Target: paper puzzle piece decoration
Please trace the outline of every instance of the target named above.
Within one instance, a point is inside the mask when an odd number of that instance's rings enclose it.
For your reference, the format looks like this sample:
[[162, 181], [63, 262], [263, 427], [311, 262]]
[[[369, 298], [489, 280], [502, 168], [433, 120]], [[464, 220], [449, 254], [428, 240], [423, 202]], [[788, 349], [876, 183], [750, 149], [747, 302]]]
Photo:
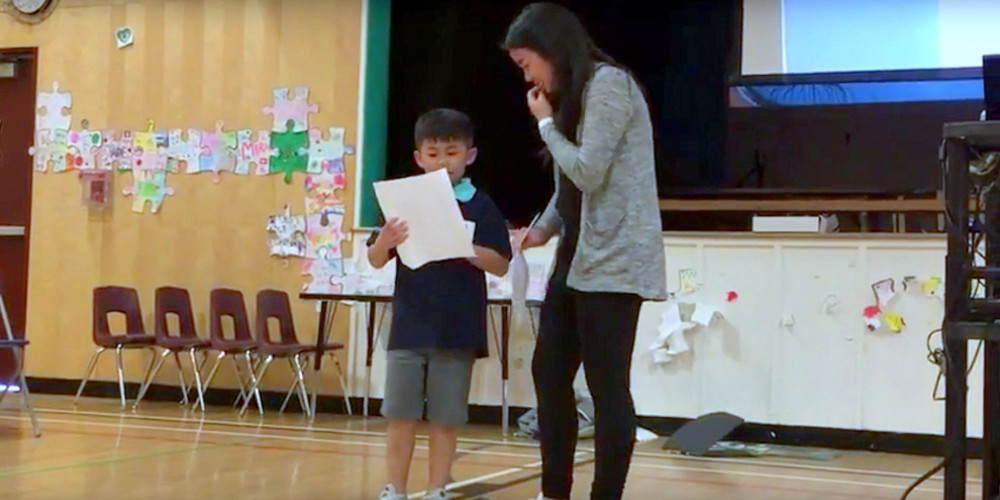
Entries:
[[67, 130], [70, 128], [71, 120], [70, 108], [72, 107], [72, 95], [68, 92], [59, 92], [59, 82], [54, 81], [52, 85], [52, 92], [39, 92], [37, 97], [36, 110], [36, 130]]
[[332, 162], [343, 157], [348, 151], [344, 144], [344, 128], [329, 127], [330, 139], [323, 140], [322, 131], [318, 129], [311, 129], [309, 132], [309, 159], [308, 172], [314, 174], [333, 170]]
[[886, 312], [884, 315], [884, 318], [890, 330], [895, 333], [900, 333], [905, 325], [904, 319], [899, 315], [895, 313]]
[[286, 206], [283, 215], [273, 215], [268, 217], [267, 231], [275, 233], [269, 241], [270, 256], [290, 257], [288, 256], [304, 257], [306, 250], [306, 221], [304, 216], [291, 216], [290, 207]]
[[316, 214], [343, 205], [344, 201], [339, 198], [338, 192], [347, 188], [346, 172], [324, 172], [319, 174], [307, 175], [304, 185], [306, 193], [306, 214]]
[[133, 170], [165, 170], [167, 161], [166, 148], [160, 148], [157, 144], [157, 132], [154, 131], [154, 124], [151, 119], [148, 123], [146, 131], [137, 131], [132, 134], [132, 151], [133, 159], [132, 164]]
[[81, 122], [81, 130], [77, 131], [70, 131], [68, 137], [68, 141], [70, 152], [73, 156], [73, 164], [76, 169], [81, 170], [94, 170], [98, 168], [98, 158], [103, 144], [102, 131], [89, 131], [89, 123], [86, 119]]
[[43, 172], [47, 171], [49, 163], [53, 161], [52, 154], [51, 135], [49, 130], [36, 130], [35, 133], [34, 145], [29, 148], [29, 153], [33, 158], [34, 169], [39, 172]]
[[168, 170], [172, 172], [197, 173], [199, 168], [199, 160], [201, 153], [201, 130], [195, 129], [188, 129], [186, 139], [182, 129], [174, 129], [169, 131], [169, 144], [167, 149], [168, 165]]
[[114, 130], [106, 130], [103, 134], [103, 143], [98, 160], [99, 168], [103, 170], [111, 170], [117, 168], [119, 170], [130, 170], [132, 163], [132, 133], [128, 131], [123, 132], [120, 137], [116, 135]]
[[941, 284], [943, 280], [939, 277], [931, 277], [921, 283], [921, 291], [926, 295], [936, 295]]
[[738, 298], [739, 297], [737, 293], [737, 292], [730, 290], [725, 293], [724, 297], [726, 302], [735, 302]]
[[343, 282], [344, 278], [343, 268], [338, 268], [326, 261], [315, 259], [306, 259], [301, 274], [311, 276], [310, 281], [304, 286], [303, 291], [310, 293], [355, 293], [351, 291], [348, 291]]
[[308, 97], [309, 91], [307, 87], [300, 86], [294, 88], [291, 97], [289, 93], [289, 88], [281, 87], [273, 89], [273, 105], [262, 108], [265, 114], [272, 114], [272, 132], [306, 132], [308, 128], [308, 114], [318, 112], [318, 105], [308, 103]]
[[74, 169], [73, 155], [70, 154], [68, 140], [69, 134], [67, 130], [61, 129], [49, 130], [49, 139], [47, 145], [49, 152], [50, 158], [53, 164], [53, 172], [63, 172], [69, 170]]
[[[395, 259], [381, 269], [373, 269], [368, 265], [366, 260], [362, 261], [357, 259], [346, 259], [339, 263], [343, 272], [337, 273], [337, 263], [328, 266], [325, 271], [333, 275], [328, 280], [327, 288], [333, 293], [359, 294], [389, 296], [393, 294], [395, 279]], [[307, 260], [302, 273], [307, 274], [311, 271], [310, 262]], [[308, 283], [305, 288], [308, 289], [310, 285]]]
[[270, 142], [272, 154], [268, 170], [272, 173], [284, 172], [284, 183], [290, 184], [292, 180], [292, 174], [296, 171], [306, 171], [308, 163], [308, 134], [304, 132], [283, 132], [270, 134]]
[[254, 145], [256, 170], [256, 175], [267, 175], [271, 174], [270, 167], [271, 158], [274, 151], [270, 146], [271, 140], [269, 131], [258, 131], [258, 138], [255, 147]]
[[306, 238], [307, 242], [306, 257], [312, 259], [341, 260], [342, 256], [341, 242], [345, 238], [342, 231], [343, 213], [329, 211], [316, 214], [306, 215]]
[[688, 268], [679, 270], [680, 294], [687, 294], [695, 292], [698, 290], [697, 276], [697, 272], [695, 269]]
[[863, 313], [864, 320], [869, 331], [874, 331], [880, 327], [881, 323], [879, 317], [881, 314], [881, 308], [877, 305], [872, 305], [864, 308]]
[[872, 284], [872, 289], [880, 308], [884, 309], [895, 296], [896, 294], [894, 286], [894, 279], [888, 278]]
[[150, 204], [152, 213], [157, 213], [164, 200], [165, 196], [174, 194], [174, 189], [166, 186], [166, 171], [162, 169], [158, 170], [138, 169], [133, 171], [133, 185], [124, 189], [122, 193], [128, 196], [133, 196], [132, 211], [138, 213], [143, 213], [147, 200]]
[[223, 122], [216, 122], [216, 128], [214, 132], [204, 131], [201, 140], [201, 155], [199, 161], [199, 172], [205, 172], [209, 171], [215, 174], [214, 182], [218, 182], [222, 171], [234, 171], [236, 163], [237, 137], [235, 132], [223, 132]]
[[256, 166], [255, 172], [259, 175], [265, 175], [269, 173], [268, 168], [271, 153], [270, 140], [270, 134], [266, 131], [259, 131], [255, 140], [253, 136], [254, 132], [251, 130], [241, 130], [237, 132], [236, 165], [234, 172], [239, 175], [249, 175], [252, 165]]
[[159, 160], [167, 172], [174, 173], [178, 173], [178, 168], [176, 163], [170, 161], [169, 152], [170, 154], [170, 147], [169, 132], [165, 131], [159, 131], [154, 133], [154, 140], [157, 150], [159, 156]]

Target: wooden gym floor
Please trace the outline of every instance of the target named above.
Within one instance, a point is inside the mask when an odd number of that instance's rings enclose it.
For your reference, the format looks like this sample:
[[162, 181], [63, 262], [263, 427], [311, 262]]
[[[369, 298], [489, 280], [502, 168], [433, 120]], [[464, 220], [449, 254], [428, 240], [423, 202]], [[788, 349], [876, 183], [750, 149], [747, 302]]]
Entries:
[[[320, 415], [311, 428], [299, 413], [281, 415], [276, 412], [240, 419], [230, 408], [211, 407], [206, 415], [185, 411], [176, 404], [145, 402], [138, 412], [119, 412], [114, 399], [84, 399], [76, 410], [68, 396], [34, 396], [44, 436], [33, 438], [27, 416], [15, 409], [21, 398], [9, 395], [0, 416], [0, 499], [270, 499], [274, 498], [374, 500], [383, 483], [384, 425], [382, 419]], [[667, 454], [659, 449], [660, 441], [638, 446], [626, 491], [626, 499], [666, 499], [817, 500], [898, 498], [907, 485], [938, 461], [934, 458], [862, 452], [843, 452], [832, 462], [765, 458], [743, 459], [706, 459]], [[453, 499], [529, 500], [538, 494], [539, 459], [537, 447], [527, 440], [503, 440], [497, 427], [472, 426], [465, 430], [454, 472], [456, 481]], [[582, 441], [574, 499], [587, 498], [593, 471], [591, 441]], [[411, 475], [410, 491], [418, 498], [427, 474], [426, 441], [419, 440]], [[939, 475], [926, 482], [909, 498], [922, 500], [942, 498]], [[979, 481], [973, 478], [969, 486], [969, 497], [978, 498]], [[970, 463], [970, 474], [978, 476], [978, 463]]]

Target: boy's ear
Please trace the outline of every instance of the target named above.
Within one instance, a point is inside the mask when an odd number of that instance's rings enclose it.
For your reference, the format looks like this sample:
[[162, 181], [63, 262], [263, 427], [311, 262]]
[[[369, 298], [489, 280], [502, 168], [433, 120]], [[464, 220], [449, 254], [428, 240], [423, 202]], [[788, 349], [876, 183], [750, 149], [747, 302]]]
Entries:
[[477, 158], [478, 154], [478, 147], [473, 147], [468, 150], [467, 157], [466, 166], [473, 164]]
[[422, 167], [422, 162], [420, 152], [419, 150], [414, 150], [413, 154], [414, 160], [417, 165]]

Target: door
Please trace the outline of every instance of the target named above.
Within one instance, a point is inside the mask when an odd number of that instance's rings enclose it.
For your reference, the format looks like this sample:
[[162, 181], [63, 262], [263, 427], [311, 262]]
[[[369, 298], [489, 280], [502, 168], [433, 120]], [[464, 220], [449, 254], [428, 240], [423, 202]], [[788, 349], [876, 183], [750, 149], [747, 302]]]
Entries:
[[[0, 289], [10, 317], [13, 333], [17, 336], [23, 335], [26, 318], [28, 255], [28, 240], [30, 221], [30, 205], [32, 174], [32, 162], [28, 152], [33, 142], [35, 107], [36, 69], [36, 49], [0, 49]], [[6, 381], [13, 372], [13, 359], [8, 350], [0, 353], [0, 376]]]

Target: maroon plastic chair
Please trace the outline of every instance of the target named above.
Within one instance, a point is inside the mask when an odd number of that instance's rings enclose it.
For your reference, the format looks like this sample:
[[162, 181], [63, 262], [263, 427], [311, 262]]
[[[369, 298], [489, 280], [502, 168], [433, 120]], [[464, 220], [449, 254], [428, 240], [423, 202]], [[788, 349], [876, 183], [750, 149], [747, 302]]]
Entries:
[[[91, 359], [88, 367], [74, 400], [74, 405], [77, 403], [101, 355], [108, 349], [114, 349], [116, 354], [116, 363], [120, 396], [123, 410], [126, 406], [126, 400], [124, 384], [124, 374], [122, 364], [122, 351], [130, 349], [143, 349], [150, 350], [154, 356], [146, 373], [150, 373], [155, 361], [155, 336], [147, 335], [144, 327], [138, 294], [134, 288], [111, 286], [94, 288], [93, 293], [93, 340], [97, 348]], [[125, 315], [126, 323], [125, 332], [120, 334], [112, 333], [108, 319], [111, 313], [120, 313]]]
[[36, 437], [41, 437], [41, 432], [35, 411], [30, 401], [30, 394], [24, 373], [24, 363], [25, 351], [28, 341], [22, 336], [15, 335], [12, 329], [8, 314], [2, 294], [2, 281], [0, 281], [0, 319], [2, 319], [3, 336], [0, 336], [0, 349], [8, 349], [12, 352], [14, 359], [14, 371], [10, 380], [4, 381], [3, 390], [0, 394], [0, 402], [4, 399], [7, 393], [16, 387], [22, 398], [23, 403], [30, 416], [33, 432]]
[[[315, 355], [317, 351], [315, 344], [300, 343], [297, 338], [288, 293], [276, 290], [261, 290], [257, 296], [256, 329], [258, 346], [257, 353], [262, 360], [256, 374], [253, 389], [257, 389], [273, 359], [287, 359], [296, 378], [281, 408], [286, 406], [294, 390], [298, 388], [298, 395], [301, 406], [307, 415], [313, 416], [314, 409], [310, 404], [304, 374], [305, 359], [310, 355]], [[278, 338], [273, 340], [267, 320], [272, 318], [278, 319]], [[329, 343], [326, 348], [333, 352], [344, 348], [343, 344]], [[241, 413], [245, 413], [249, 401], [245, 401]], [[345, 384], [341, 369], [341, 385]], [[337, 360], [338, 370], [340, 365]]]
[[[257, 348], [257, 342], [252, 336], [243, 294], [239, 290], [221, 288], [212, 290], [210, 294], [210, 350], [218, 352], [215, 362], [205, 378], [203, 389], [206, 391], [216, 375], [223, 359], [227, 357], [231, 360], [233, 369], [240, 387], [240, 395], [234, 404], [240, 404], [251, 392], [247, 391], [247, 386], [252, 385], [255, 364], [253, 360], [253, 355]], [[232, 321], [232, 337], [227, 337], [223, 322], [226, 317]], [[258, 411], [262, 412], [259, 390], [254, 390], [253, 394], [256, 398]], [[241, 357], [245, 362], [248, 375], [244, 376], [238, 362]]]
[[[204, 411], [204, 400], [199, 363], [197, 359], [197, 353], [202, 352], [210, 346], [209, 340], [200, 338], [197, 333], [189, 292], [185, 289], [174, 287], [161, 287], [155, 291], [155, 309], [154, 316], [156, 345], [162, 350], [152, 370], [146, 377], [132, 408], [137, 408], [161, 368], [166, 357], [172, 354], [177, 368], [183, 394], [182, 404], [188, 405], [188, 386], [185, 379], [183, 366], [180, 357], [180, 353], [188, 353], [198, 398], [196, 402]], [[171, 314], [178, 318], [178, 332], [171, 333], [168, 318]]]

